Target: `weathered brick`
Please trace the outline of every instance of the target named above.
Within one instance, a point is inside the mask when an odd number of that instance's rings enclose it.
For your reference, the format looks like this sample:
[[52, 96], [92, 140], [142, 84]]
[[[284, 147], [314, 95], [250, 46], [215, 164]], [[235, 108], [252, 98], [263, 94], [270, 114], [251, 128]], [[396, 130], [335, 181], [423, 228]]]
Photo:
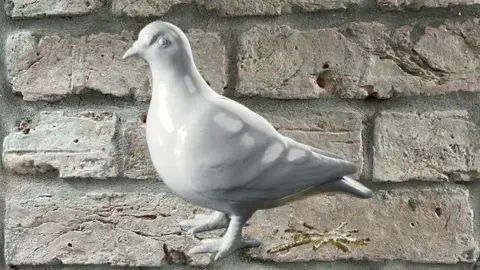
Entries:
[[271, 98], [315, 98], [325, 95], [335, 94], [342, 97], [355, 98], [365, 98], [375, 91], [380, 96], [389, 96], [394, 84], [400, 91], [409, 84], [419, 87], [418, 79], [402, 80], [405, 74], [391, 59], [380, 59], [377, 55], [370, 54], [352, 41], [348, 39], [337, 29], [328, 29], [301, 31], [291, 29], [286, 26], [265, 27], [259, 26], [253, 28], [242, 36], [240, 43], [238, 70], [239, 81], [236, 96], [261, 96]]
[[[44, 100], [50, 101], [57, 100], [69, 95], [78, 95], [90, 90], [121, 97], [127, 97], [132, 96], [138, 100], [144, 101], [149, 99], [151, 91], [150, 72], [145, 61], [138, 59], [129, 59], [125, 60], [121, 58], [124, 53], [131, 45], [136, 37], [130, 32], [123, 32], [118, 35], [102, 33], [94, 35], [78, 37], [66, 36], [44, 35], [27, 32], [20, 32], [10, 36], [7, 41], [7, 63], [8, 77], [12, 85], [13, 91], [22, 93], [24, 99], [29, 101]], [[198, 69], [217, 92], [223, 93], [223, 88], [226, 84], [225, 57], [225, 48], [221, 44], [220, 38], [214, 33], [204, 33], [200, 31], [192, 31], [188, 35], [191, 42]]]
[[331, 112], [319, 112], [300, 116], [290, 117], [272, 114], [262, 114], [266, 119], [285, 136], [290, 137], [302, 143], [332, 152], [347, 159], [357, 165], [358, 170], [356, 176], [360, 175], [363, 169], [362, 132], [362, 122], [360, 114], [351, 112], [333, 111]]
[[[71, 269], [80, 270], [119, 270], [119, 267], [115, 266], [103, 265], [95, 265], [81, 266], [63, 265], [64, 266], [58, 265], [42, 265], [40, 270], [73, 270]], [[29, 265], [27, 266], [15, 267], [22, 270], [38, 270], [39, 266], [33, 265]], [[133, 268], [129, 267], [133, 270], [142, 270], [139, 268]], [[120, 267], [120, 269], [124, 268], [125, 267]]]
[[188, 31], [187, 36], [191, 45], [196, 65], [203, 77], [217, 93], [222, 94], [227, 83], [227, 68], [226, 51], [225, 46], [222, 45], [222, 41], [217, 33], [207, 33], [197, 29]]
[[[446, 28], [437, 28], [425, 27], [425, 33], [415, 45], [414, 50], [421, 55], [427, 64], [434, 69], [446, 72], [452, 73], [460, 71], [473, 72], [479, 67], [479, 60], [476, 56], [476, 53], [472, 50], [461, 36], [457, 35], [452, 35]], [[453, 51], [451, 47], [455, 48]]]
[[175, 6], [183, 4], [188, 4], [192, 3], [203, 9], [216, 11], [218, 15], [226, 17], [237, 16], [260, 15], [278, 15], [291, 13], [295, 10], [303, 12], [311, 12], [321, 10], [335, 10], [344, 9], [358, 4], [360, 0], [331, 0], [327, 1], [323, 0], [303, 0], [299, 1], [289, 0], [272, 0], [250, 1], [207, 0], [179, 0], [157, 1], [148, 1], [114, 0], [113, 5], [113, 12], [118, 16], [143, 17], [163, 16]]
[[472, 42], [472, 38], [465, 38], [464, 32], [475, 33], [480, 32], [480, 24], [478, 20], [470, 20], [466, 22], [454, 24], [450, 21], [436, 28], [426, 27], [424, 33], [409, 25], [392, 30], [379, 23], [350, 23], [338, 28], [334, 28], [299, 31], [286, 26], [255, 26], [241, 36], [237, 67], [238, 77], [236, 96], [257, 96], [280, 99], [307, 99], [333, 95], [345, 98], [359, 98], [374, 97], [383, 99], [398, 96], [425, 95], [435, 95], [460, 91], [480, 91], [479, 71], [478, 43]]
[[14, 19], [49, 17], [56, 16], [65, 17], [87, 15], [95, 12], [99, 9], [104, 6], [105, 2], [104, 0], [44, 0], [40, 1], [22, 0], [5, 0], [5, 10], [8, 16]]
[[[121, 58], [124, 53], [131, 45], [134, 38], [133, 34], [124, 32], [120, 35], [102, 34], [87, 36], [82, 37], [78, 39], [72, 39], [72, 55], [73, 59], [69, 94], [79, 94], [83, 91], [91, 89], [102, 93], [121, 97], [132, 96], [136, 99], [144, 101], [148, 99], [151, 92], [150, 73], [145, 62], [137, 59], [125, 60]], [[44, 68], [47, 69], [56, 65], [47, 64]], [[22, 90], [22, 85], [18, 87]]]
[[[440, 263], [475, 262], [478, 255], [478, 247], [474, 239], [473, 220], [473, 213], [468, 196], [468, 190], [461, 188], [403, 189], [388, 191], [377, 191], [371, 199], [365, 200], [342, 195], [328, 196], [318, 196], [283, 207], [257, 212], [251, 220], [251, 225], [245, 229], [247, 235], [263, 241], [264, 245], [248, 252], [249, 256], [259, 259], [281, 262], [350, 260], [400, 260], [425, 263]], [[345, 230], [356, 229], [360, 231], [354, 237], [371, 239], [365, 247], [351, 247], [351, 253], [344, 253], [329, 245], [324, 246], [317, 250], [312, 250], [312, 243], [276, 253], [268, 253], [268, 249], [289, 242], [290, 235], [284, 232], [290, 225], [308, 231], [301, 226], [302, 222], [317, 227], [321, 232], [336, 228], [341, 222], [348, 222]]]
[[145, 99], [148, 95], [149, 82], [150, 78], [145, 62], [130, 60], [121, 60], [122, 53], [131, 45], [127, 40], [133, 40], [133, 35], [125, 33], [121, 35], [102, 34], [75, 38], [70, 36], [40, 36], [36, 34], [27, 32], [21, 32], [9, 37], [7, 44], [7, 68], [13, 91], [22, 93], [25, 100], [33, 101], [38, 100], [58, 100], [67, 95], [78, 94], [89, 89], [121, 97], [132, 95], [139, 99]]
[[363, 167], [362, 145], [361, 136], [361, 130], [337, 132], [333, 131], [322, 132], [314, 131], [308, 131], [280, 130], [280, 133], [297, 141], [318, 148], [329, 151], [343, 157], [356, 165], [357, 165], [357, 175], [361, 174]]
[[53, 170], [58, 170], [60, 178], [102, 178], [116, 177], [118, 173], [118, 167], [115, 160], [116, 151], [113, 141], [117, 119], [114, 114], [107, 112], [83, 112], [75, 115], [58, 111], [54, 112], [41, 112], [37, 120], [32, 123], [25, 122], [21, 124], [22, 130], [9, 134], [3, 141], [3, 163], [6, 168], [17, 173], [26, 174], [44, 173]]
[[0, 212], [0, 218], [3, 222], [0, 222], [0, 254], [2, 254], [2, 256], [0, 256], [0, 264], [1, 266], [5, 265], [4, 256], [3, 257], [4, 251], [4, 228], [5, 212], [4, 201], [6, 190], [5, 186], [7, 181], [6, 180], [5, 175], [0, 173], [0, 205], [2, 205]]
[[362, 122], [360, 113], [345, 111], [314, 111], [316, 112], [308, 111], [294, 114], [287, 110], [280, 110], [274, 113], [268, 112], [257, 112], [268, 120], [275, 128], [285, 130], [296, 130], [329, 132], [339, 132], [360, 131], [362, 128]]
[[471, 121], [466, 111], [435, 111], [420, 114], [414, 113], [384, 112], [375, 120], [374, 137], [373, 172], [374, 181], [389, 181], [398, 182], [411, 180], [442, 181], [449, 180], [460, 181], [480, 180], [480, 128]]
[[124, 177], [135, 179], [154, 179], [159, 177], [152, 164], [146, 140], [145, 125], [140, 119], [132, 120], [126, 123], [123, 129], [124, 147], [122, 151], [124, 153], [123, 166], [123, 171]]
[[344, 9], [358, 4], [360, 0], [331, 0], [327, 1], [323, 0], [272, 0], [248, 1], [240, 1], [218, 0], [196, 0], [197, 5], [199, 5], [209, 10], [216, 10], [220, 16], [237, 16], [260, 15], [275, 15], [288, 14], [295, 11], [310, 12], [321, 10], [335, 10]]
[[[193, 237], [185, 235], [176, 221], [187, 218], [193, 218], [193, 214], [196, 210], [204, 211], [191, 206], [171, 195], [158, 193], [89, 193], [84, 196], [76, 197], [60, 197], [54, 194], [44, 194], [34, 198], [13, 197], [7, 200], [7, 210], [5, 242], [7, 248], [5, 256], [8, 264], [21, 265], [51, 264], [58, 265], [83, 265], [106, 264], [122, 266], [160, 266], [168, 264], [167, 261], [176, 264], [206, 265], [210, 263], [210, 255], [199, 255], [189, 256], [186, 251], [198, 243]], [[167, 260], [164, 246], [165, 244], [169, 255]], [[211, 237], [216, 236], [210, 232]]]
[[479, 28], [480, 21], [479, 17], [474, 19], [464, 20], [455, 20], [446, 22], [446, 27], [448, 30], [453, 31], [459, 35], [465, 38], [466, 43], [473, 48], [480, 48], [480, 26]]
[[409, 270], [413, 269], [418, 270], [472, 270], [472, 264], [467, 263], [447, 264], [434, 264], [414, 263], [402, 261], [387, 261], [389, 262], [379, 264], [378, 270]]
[[480, 0], [419, 0], [377, 0], [377, 6], [384, 10], [389, 10], [387, 11], [396, 10], [401, 10], [405, 9], [418, 10], [422, 8], [439, 8], [459, 6], [466, 6], [480, 4]]
[[114, 14], [118, 16], [140, 17], [161, 16], [165, 14], [173, 7], [177, 5], [183, 4], [187, 4], [192, 2], [192, 0], [176, 0], [156, 1], [140, 0], [142, 1], [120, 0], [114, 0], [112, 9]]

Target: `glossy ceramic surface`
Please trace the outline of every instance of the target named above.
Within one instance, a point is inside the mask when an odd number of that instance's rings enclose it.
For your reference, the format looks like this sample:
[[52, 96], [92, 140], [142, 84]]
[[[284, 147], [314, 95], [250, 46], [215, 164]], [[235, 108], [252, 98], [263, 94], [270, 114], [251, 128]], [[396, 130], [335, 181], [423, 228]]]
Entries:
[[[184, 33], [177, 26], [161, 21], [149, 23], [139, 34], [138, 39], [123, 57], [137, 56], [148, 62], [152, 73], [152, 95], [146, 125], [147, 142], [152, 161], [160, 177], [172, 191], [185, 200], [193, 204], [217, 210], [215, 218], [208, 219], [195, 223], [197, 227], [209, 223], [220, 226], [230, 219], [229, 232], [223, 238], [236, 248], [254, 246], [236, 239], [244, 223], [257, 209], [274, 207], [323, 192], [344, 192], [363, 198], [371, 197], [371, 191], [358, 182], [344, 176], [356, 173], [356, 167], [351, 163], [332, 153], [299, 143], [278, 133], [264, 118], [239, 103], [217, 94], [204, 80], [196, 68], [189, 43]], [[208, 252], [219, 251], [217, 259], [228, 255], [235, 250], [223, 248], [220, 241], [217, 248], [204, 248], [199, 251]]]

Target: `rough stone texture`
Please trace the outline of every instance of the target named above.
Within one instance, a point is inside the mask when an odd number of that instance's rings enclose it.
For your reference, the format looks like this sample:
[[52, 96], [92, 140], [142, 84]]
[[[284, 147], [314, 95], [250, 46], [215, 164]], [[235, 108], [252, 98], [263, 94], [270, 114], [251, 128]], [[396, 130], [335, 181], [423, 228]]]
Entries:
[[362, 132], [363, 127], [360, 114], [349, 112], [333, 111], [311, 114], [309, 114], [302, 118], [281, 116], [282, 115], [262, 114], [282, 134], [303, 143], [332, 152], [347, 159], [357, 165], [358, 170], [356, 176], [360, 175], [363, 169]]
[[373, 97], [382, 99], [397, 96], [424, 95], [435, 95], [460, 91], [480, 91], [480, 84], [478, 78], [479, 59], [478, 54], [479, 48], [478, 38], [465, 38], [464, 33], [471, 33], [475, 37], [480, 31], [479, 20], [470, 20], [463, 23], [447, 22], [437, 28], [427, 27], [422, 31], [413, 26], [405, 26], [392, 30], [379, 23], [349, 23], [340, 28], [333, 28], [301, 31], [285, 26], [255, 26], [241, 36], [237, 67], [239, 77], [236, 96], [258, 96], [277, 99], [307, 99], [333, 95], [345, 98], [360, 98]]
[[193, 56], [195, 60], [197, 68], [203, 77], [217, 93], [222, 94], [227, 83], [227, 68], [226, 49], [217, 33], [207, 33], [197, 29], [193, 29], [188, 32], [187, 35], [193, 51]]
[[5, 265], [4, 256], [3, 257], [4, 251], [4, 234], [5, 206], [5, 198], [6, 188], [5, 190], [6, 183], [5, 185], [6, 180], [4, 174], [3, 176], [2, 171], [0, 168], [0, 221], [1, 219], [0, 226], [0, 267], [4, 265]]
[[143, 17], [160, 16], [164, 15], [176, 5], [195, 3], [198, 7], [216, 11], [221, 16], [229, 17], [234, 16], [263, 15], [278, 15], [291, 13], [295, 10], [299, 10], [303, 12], [311, 12], [321, 10], [332, 10], [345, 9], [351, 6], [359, 4], [359, 0], [300, 0], [302, 1], [286, 0], [237, 1], [219, 0], [178, 0], [156, 1], [150, 1], [144, 0], [140, 1], [124, 0], [113, 0], [113, 12], [118, 16]]
[[181, 201], [170, 195], [153, 193], [89, 193], [82, 197], [59, 197], [49, 194], [42, 194], [35, 198], [10, 198], [7, 203], [6, 236], [6, 264], [16, 265], [29, 264], [83, 265], [98, 264], [108, 264], [122, 266], [160, 266], [169, 263], [177, 264], [206, 265], [210, 263], [210, 255], [186, 255], [187, 250], [200, 242], [185, 235], [177, 221], [186, 218], [192, 218], [196, 208]]
[[418, 10], [422, 8], [440, 8], [458, 6], [467, 6], [471, 5], [480, 4], [480, 0], [377, 0], [377, 6], [384, 10], [389, 10], [387, 11], [396, 10], [402, 10], [407, 9]]
[[[478, 248], [474, 238], [473, 223], [473, 213], [468, 197], [468, 191], [460, 188], [446, 188], [442, 189], [403, 189], [388, 191], [375, 191], [373, 199], [363, 200], [342, 195], [328, 196], [320, 196], [279, 208], [256, 212], [251, 221], [251, 226], [245, 229], [249, 236], [263, 241], [264, 245], [259, 248], [250, 250], [248, 255], [257, 259], [272, 260], [277, 262], [326, 261], [347, 259], [360, 260], [400, 260], [427, 263], [442, 263], [475, 262], [478, 252]], [[351, 253], [344, 253], [330, 246], [325, 246], [315, 251], [310, 244], [275, 253], [267, 253], [268, 249], [288, 242], [290, 237], [284, 230], [288, 228], [288, 224], [295, 224], [304, 222], [316, 227], [321, 231], [334, 229], [342, 222], [347, 222], [345, 229], [359, 229], [358, 238], [369, 237], [370, 241], [366, 247], [351, 247]], [[301, 229], [301, 226], [294, 226]]]
[[379, 266], [378, 270], [413, 270], [411, 269], [418, 270], [472, 270], [472, 264], [464, 263], [458, 263], [453, 265], [451, 264], [430, 264], [418, 263], [414, 263], [399, 261], [395, 261], [391, 262], [387, 262], [386, 264]]
[[208, 10], [216, 10], [220, 16], [237, 16], [260, 15], [278, 15], [291, 13], [295, 10], [303, 12], [311, 12], [321, 10], [332, 10], [345, 9], [348, 7], [359, 4], [359, 0], [299, 0], [281, 0], [241, 1], [217, 0], [197, 0], [196, 3], [201, 6], [204, 7]]
[[123, 151], [124, 155], [123, 166], [123, 171], [124, 177], [135, 179], [154, 179], [159, 177], [152, 164], [146, 140], [145, 125], [140, 119], [128, 121], [123, 130], [123, 136], [125, 140], [124, 144], [125, 144]]
[[389, 181], [398, 182], [411, 180], [442, 181], [448, 180], [461, 181], [480, 180], [480, 128], [471, 121], [466, 111], [436, 111], [419, 114], [412, 113], [383, 112], [375, 121], [374, 138], [373, 173], [374, 181]]
[[133, 270], [142, 270], [139, 266], [138, 268], [128, 267], [129, 268], [122, 267], [103, 265], [96, 265], [78, 266], [66, 265], [62, 266], [58, 265], [43, 265], [39, 267], [37, 266], [15, 266], [16, 269], [21, 270], [126, 270], [124, 269]]
[[[465, 40], [460, 36], [451, 34], [444, 28], [437, 28], [425, 27], [425, 34], [420, 39], [414, 47], [414, 50], [423, 57], [424, 61], [432, 68], [443, 72], [452, 73], [460, 71], [469, 72], [474, 72], [479, 64], [479, 60], [476, 56], [474, 51], [470, 49]], [[456, 48], [455, 50], [451, 50], [452, 46]]]
[[[125, 52], [131, 45], [134, 38], [134, 34], [125, 32], [120, 35], [102, 34], [88, 36], [77, 39], [73, 39], [71, 44], [73, 49], [72, 54], [73, 57], [70, 93], [78, 94], [89, 89], [120, 97], [131, 96], [139, 100], [147, 100], [150, 95], [150, 73], [145, 62], [141, 60], [135, 59], [125, 61], [121, 58]], [[56, 65], [50, 65], [42, 67], [48, 69]], [[22, 90], [22, 85], [18, 87]]]
[[69, 115], [60, 111], [54, 112], [41, 112], [37, 120], [29, 125], [31, 129], [13, 132], [4, 139], [3, 146], [3, 162], [6, 169], [22, 174], [28, 174], [43, 173], [57, 169], [61, 178], [97, 178], [101, 179], [118, 176], [118, 167], [115, 160], [116, 151], [113, 140], [117, 121], [117, 117], [109, 112], [83, 112], [76, 115]]
[[95, 12], [99, 9], [104, 6], [105, 2], [104, 0], [44, 0], [40, 1], [30, 0], [5, 0], [5, 10], [8, 16], [14, 19], [33, 18], [57, 16], [65, 17], [68, 16], [77, 16], [90, 14]]
[[175, 0], [157, 1], [139, 0], [141, 1], [125, 0], [113, 0], [113, 13], [118, 16], [140, 17], [161, 16], [165, 14], [173, 7], [177, 5], [184, 4], [188, 4], [192, 2], [192, 0]]
[[[10, 36], [7, 41], [7, 62], [8, 76], [14, 92], [20, 92], [25, 100], [31, 101], [42, 100], [53, 101], [69, 95], [77, 95], [90, 90], [121, 97], [127, 97], [132, 96], [138, 100], [144, 101], [149, 99], [151, 91], [150, 72], [145, 61], [131, 58], [123, 61], [122, 56], [131, 45], [136, 37], [130, 32], [123, 32], [119, 35], [102, 33], [94, 35], [78, 37], [66, 36], [44, 35], [27, 32], [19, 32]], [[221, 44], [220, 38], [214, 33], [204, 33], [200, 31], [193, 31], [187, 35], [191, 42], [198, 68], [205, 78], [217, 92], [223, 93], [223, 88], [226, 84], [225, 57], [225, 49]]]

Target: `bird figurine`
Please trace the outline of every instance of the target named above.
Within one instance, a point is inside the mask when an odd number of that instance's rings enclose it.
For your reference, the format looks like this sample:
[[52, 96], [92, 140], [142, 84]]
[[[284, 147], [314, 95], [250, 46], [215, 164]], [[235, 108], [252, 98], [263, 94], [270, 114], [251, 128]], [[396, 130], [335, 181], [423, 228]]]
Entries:
[[215, 229], [226, 228], [225, 234], [220, 239], [205, 239], [190, 250], [189, 254], [204, 253], [216, 253], [215, 260], [223, 259], [241, 248], [258, 247], [261, 243], [255, 239], [242, 239], [242, 228], [257, 210], [277, 207], [318, 194], [336, 192], [346, 193], [361, 198], [371, 198], [372, 191], [360, 183], [348, 177], [356, 172], [356, 166], [338, 155], [300, 143], [279, 133], [267, 120], [238, 102], [216, 93], [203, 78], [196, 67], [189, 42], [183, 31], [173, 24], [158, 20], [148, 24], [138, 33], [138, 38], [124, 54], [123, 59], [135, 56], [148, 62], [152, 77], [152, 91], [146, 124], [146, 138], [152, 162], [159, 176], [176, 195], [189, 203], [214, 210], [211, 215], [197, 216], [193, 219], [181, 221], [180, 225], [187, 228], [190, 235]]

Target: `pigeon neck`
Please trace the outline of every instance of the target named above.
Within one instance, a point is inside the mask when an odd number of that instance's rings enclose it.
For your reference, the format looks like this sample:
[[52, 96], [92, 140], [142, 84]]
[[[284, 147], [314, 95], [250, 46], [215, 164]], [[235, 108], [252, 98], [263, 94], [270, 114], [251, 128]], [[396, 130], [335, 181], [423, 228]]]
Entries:
[[[189, 97], [200, 96], [207, 97], [216, 94], [208, 85], [203, 78], [194, 65], [189, 65], [181, 66], [179, 65], [175, 68], [164, 69], [164, 67], [156, 68], [152, 68], [152, 77], [153, 89], [157, 88], [156, 86], [162, 85], [166, 86], [155, 90], [162, 91], [170, 91], [169, 95], [174, 95], [187, 100]], [[155, 95], [157, 93], [151, 93]]]

